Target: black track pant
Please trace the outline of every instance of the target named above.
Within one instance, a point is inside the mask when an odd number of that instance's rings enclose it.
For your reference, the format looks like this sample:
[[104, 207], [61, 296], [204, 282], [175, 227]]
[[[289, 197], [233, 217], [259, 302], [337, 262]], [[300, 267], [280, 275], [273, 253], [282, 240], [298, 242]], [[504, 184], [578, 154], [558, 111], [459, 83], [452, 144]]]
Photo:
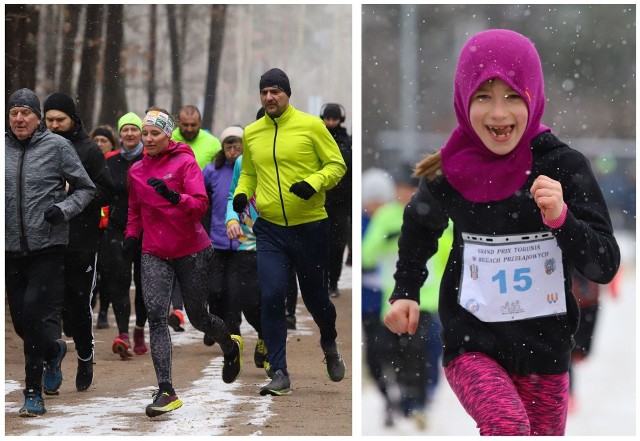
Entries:
[[47, 359], [51, 359], [57, 354], [57, 348], [54, 342], [59, 332], [59, 324], [63, 303], [64, 281], [64, 259], [63, 252], [53, 252], [35, 256], [17, 257], [5, 257], [5, 283], [11, 318], [16, 332], [23, 340], [23, 345], [25, 360], [26, 388], [41, 392], [43, 368], [43, 362]]

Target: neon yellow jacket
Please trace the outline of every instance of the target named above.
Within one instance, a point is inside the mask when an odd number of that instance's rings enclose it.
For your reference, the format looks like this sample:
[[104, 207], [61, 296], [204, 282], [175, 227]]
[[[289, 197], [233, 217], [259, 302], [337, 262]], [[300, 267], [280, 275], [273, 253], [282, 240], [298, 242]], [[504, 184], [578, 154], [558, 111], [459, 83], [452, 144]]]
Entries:
[[[336, 142], [320, 118], [297, 110], [290, 104], [283, 114], [274, 120], [266, 115], [245, 128], [243, 138], [244, 149], [241, 174], [234, 196], [239, 194], [252, 195], [255, 190], [257, 207], [261, 217], [274, 224], [285, 226], [292, 226], [324, 219], [327, 215], [325, 208], [325, 191], [334, 187], [346, 172], [346, 166]], [[304, 180], [318, 192], [306, 201], [289, 191], [291, 185]]]
[[221, 149], [221, 144], [220, 140], [211, 134], [201, 129], [195, 139], [187, 142], [182, 135], [178, 126], [172, 133], [171, 139], [177, 142], [181, 142], [190, 146], [194, 153], [197, 162], [201, 170], [212, 161], [215, 156]]

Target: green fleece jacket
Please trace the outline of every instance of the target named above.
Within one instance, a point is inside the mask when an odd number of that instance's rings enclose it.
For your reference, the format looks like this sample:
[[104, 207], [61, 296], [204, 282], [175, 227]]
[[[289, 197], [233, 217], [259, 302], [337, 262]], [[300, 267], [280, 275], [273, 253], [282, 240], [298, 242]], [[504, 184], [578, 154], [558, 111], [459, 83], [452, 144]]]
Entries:
[[[398, 241], [403, 221], [404, 205], [397, 201], [393, 201], [379, 208], [372, 217], [361, 243], [362, 269], [370, 269], [379, 268], [382, 282], [382, 308], [381, 315], [383, 318], [390, 306], [389, 300], [395, 285], [394, 275], [398, 258]], [[430, 275], [420, 289], [420, 310], [436, 313], [438, 308], [439, 288], [453, 240], [453, 225], [449, 221], [449, 225], [438, 241], [438, 251], [427, 263], [426, 269]]]
[[[334, 187], [346, 172], [346, 166], [336, 142], [320, 118], [297, 110], [290, 104], [283, 114], [274, 120], [266, 115], [245, 128], [243, 138], [244, 149], [241, 175], [234, 196], [242, 193], [249, 195], [256, 194], [256, 204], [262, 218], [277, 225], [290, 226], [312, 222], [326, 218], [325, 201], [325, 191]], [[306, 201], [290, 192], [291, 185], [304, 180], [318, 192]]]
[[187, 142], [182, 135], [179, 128], [175, 128], [172, 134], [171, 140], [183, 143], [190, 146], [195, 155], [198, 164], [201, 170], [203, 170], [205, 166], [212, 162], [214, 157], [221, 149], [221, 143], [219, 139], [211, 134], [201, 129], [195, 139]]

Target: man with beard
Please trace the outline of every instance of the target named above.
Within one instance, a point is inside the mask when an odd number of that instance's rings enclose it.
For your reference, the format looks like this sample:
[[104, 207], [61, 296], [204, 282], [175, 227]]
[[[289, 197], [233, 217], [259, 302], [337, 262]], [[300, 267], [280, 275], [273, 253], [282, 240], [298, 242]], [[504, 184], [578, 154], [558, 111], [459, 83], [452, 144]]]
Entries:
[[[96, 195], [83, 211], [69, 221], [69, 242], [64, 256], [65, 278], [64, 307], [62, 317], [64, 332], [68, 337], [73, 337], [78, 358], [78, 365], [76, 379], [76, 389], [80, 391], [87, 390], [93, 379], [94, 342], [92, 323], [91, 297], [96, 281], [97, 252], [99, 247], [101, 208], [110, 203], [113, 193], [113, 182], [103, 154], [98, 145], [90, 139], [77, 112], [75, 104], [71, 97], [62, 93], [53, 93], [44, 102], [44, 119], [46, 126], [50, 131], [67, 139], [72, 143], [87, 173], [96, 187]], [[49, 377], [47, 368], [45, 369], [44, 382], [44, 393], [50, 395], [57, 395], [60, 383]], [[68, 194], [73, 194], [75, 189], [72, 183], [68, 189]]]
[[179, 110], [178, 117], [178, 127], [173, 131], [171, 139], [177, 142], [181, 142], [190, 146], [194, 153], [198, 164], [201, 170], [207, 165], [212, 162], [214, 157], [221, 149], [221, 145], [220, 140], [207, 131], [201, 129], [202, 125], [201, 115], [197, 107], [190, 105], [185, 105]]

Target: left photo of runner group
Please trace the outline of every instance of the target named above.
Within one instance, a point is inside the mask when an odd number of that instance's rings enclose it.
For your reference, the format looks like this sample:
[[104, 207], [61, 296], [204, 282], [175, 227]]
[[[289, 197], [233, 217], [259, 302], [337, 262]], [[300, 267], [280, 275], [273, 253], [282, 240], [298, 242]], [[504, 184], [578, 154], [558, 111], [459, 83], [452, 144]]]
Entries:
[[5, 5], [5, 357], [5, 435], [237, 435], [352, 436], [352, 387], [361, 380], [353, 365], [353, 317], [352, 248], [352, 183], [360, 174], [353, 170], [352, 151], [353, 92], [352, 5]]

